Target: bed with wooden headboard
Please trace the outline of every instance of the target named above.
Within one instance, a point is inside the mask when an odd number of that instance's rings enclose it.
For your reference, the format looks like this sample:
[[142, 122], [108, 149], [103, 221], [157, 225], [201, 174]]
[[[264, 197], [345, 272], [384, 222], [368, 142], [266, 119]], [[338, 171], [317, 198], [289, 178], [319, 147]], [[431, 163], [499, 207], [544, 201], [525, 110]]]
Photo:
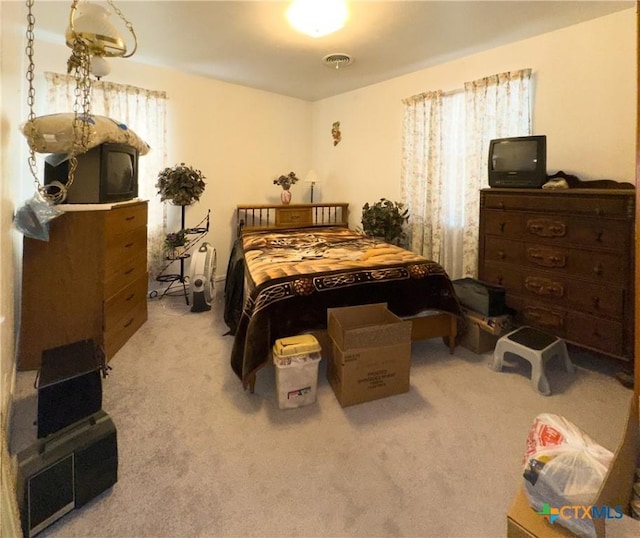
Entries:
[[[412, 339], [442, 337], [453, 353], [461, 311], [450, 280], [440, 265], [408, 250], [368, 237], [348, 228], [348, 203], [326, 204], [259, 205], [242, 205], [237, 207], [236, 216], [238, 234], [227, 272], [228, 279], [235, 275], [235, 285], [244, 287], [242, 307], [237, 322], [229, 325], [235, 337], [230, 364], [244, 386], [253, 392], [257, 372], [269, 362], [272, 346], [277, 339], [309, 331], [326, 329], [327, 308], [386, 302], [389, 309], [399, 316], [413, 319]], [[228, 280], [224, 297], [232, 296]]]

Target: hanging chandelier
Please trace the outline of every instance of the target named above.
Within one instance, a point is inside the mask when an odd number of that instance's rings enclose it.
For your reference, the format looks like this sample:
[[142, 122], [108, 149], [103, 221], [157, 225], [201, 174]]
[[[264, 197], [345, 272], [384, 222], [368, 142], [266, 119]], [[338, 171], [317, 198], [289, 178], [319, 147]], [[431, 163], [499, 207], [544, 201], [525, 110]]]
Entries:
[[127, 52], [127, 45], [115, 26], [109, 19], [111, 11], [100, 5], [86, 0], [72, 0], [68, 27], [65, 34], [66, 44], [76, 52], [80, 43], [89, 59], [89, 68], [91, 73], [98, 78], [105, 76], [110, 72], [110, 67], [105, 58], [114, 57], [129, 58], [137, 51], [137, 38], [132, 25], [124, 16], [121, 11], [111, 0], [106, 0], [109, 6], [123, 22], [133, 37], [133, 47], [131, 52]]
[[294, 0], [286, 12], [287, 18], [292, 27], [300, 32], [316, 38], [324, 36], [334, 32], [342, 28], [348, 19], [348, 9], [345, 0]]

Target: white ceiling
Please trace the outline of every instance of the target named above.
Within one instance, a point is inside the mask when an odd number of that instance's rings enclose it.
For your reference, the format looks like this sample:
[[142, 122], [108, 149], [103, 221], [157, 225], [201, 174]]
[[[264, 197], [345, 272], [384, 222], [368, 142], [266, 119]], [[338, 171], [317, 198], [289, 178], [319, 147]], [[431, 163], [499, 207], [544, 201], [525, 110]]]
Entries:
[[[288, 26], [285, 16], [289, 1], [128, 1], [116, 0], [116, 4], [131, 22], [138, 36], [139, 46], [134, 60], [311, 101], [339, 94], [477, 52], [636, 6], [633, 0], [615, 1], [572, 0], [568, 1], [403, 1], [349, 1], [350, 17], [345, 27], [336, 33], [316, 39], [298, 33]], [[35, 1], [36, 38], [64, 42], [63, 34], [68, 22], [70, 1]], [[347, 53], [353, 57], [353, 64], [338, 70], [325, 66], [321, 59], [329, 53]], [[114, 58], [113, 62], [128, 61]]]

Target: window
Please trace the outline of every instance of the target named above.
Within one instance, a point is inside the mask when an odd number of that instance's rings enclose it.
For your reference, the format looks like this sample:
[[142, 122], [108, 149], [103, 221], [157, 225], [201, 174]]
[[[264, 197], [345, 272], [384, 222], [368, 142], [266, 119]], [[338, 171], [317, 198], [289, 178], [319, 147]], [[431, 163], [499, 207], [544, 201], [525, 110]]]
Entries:
[[491, 139], [531, 134], [530, 91], [531, 69], [495, 75], [465, 84], [464, 90], [445, 94], [439, 91], [422, 94], [405, 99], [402, 174], [402, 200], [410, 211], [409, 232], [410, 248], [441, 264], [452, 279], [477, 275], [478, 243], [479, 190], [488, 186], [487, 171], [488, 146]]

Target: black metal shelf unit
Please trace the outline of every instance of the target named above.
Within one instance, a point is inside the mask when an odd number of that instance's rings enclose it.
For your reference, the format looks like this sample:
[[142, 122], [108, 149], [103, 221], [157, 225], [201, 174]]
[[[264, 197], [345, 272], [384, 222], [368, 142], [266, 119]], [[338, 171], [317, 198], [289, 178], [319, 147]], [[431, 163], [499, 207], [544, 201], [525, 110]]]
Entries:
[[[186, 287], [185, 266], [185, 260], [192, 256], [189, 253], [202, 239], [209, 231], [210, 217], [210, 209], [207, 214], [197, 226], [192, 228], [185, 228], [185, 206], [181, 206], [181, 230], [184, 231], [188, 238], [183, 253], [177, 257], [166, 257], [167, 263], [156, 278], [156, 281], [168, 284], [160, 296], [160, 299], [169, 293], [172, 287], [177, 283], [182, 285], [182, 290], [178, 290], [179, 295], [184, 295], [187, 306], [189, 303], [188, 292]], [[180, 269], [179, 273], [169, 273], [167, 272], [174, 262], [179, 262]], [[158, 292], [153, 291], [150, 295], [152, 298], [158, 296]]]

